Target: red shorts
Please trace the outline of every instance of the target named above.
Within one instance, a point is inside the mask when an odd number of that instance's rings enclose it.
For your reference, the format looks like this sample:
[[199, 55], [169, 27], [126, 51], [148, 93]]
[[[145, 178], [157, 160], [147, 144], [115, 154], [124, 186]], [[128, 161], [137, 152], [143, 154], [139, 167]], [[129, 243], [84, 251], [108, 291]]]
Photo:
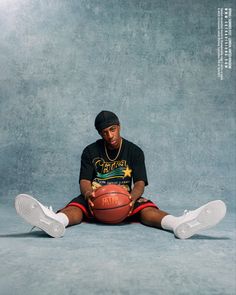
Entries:
[[[73, 206], [75, 206], [81, 209], [84, 215], [85, 222], [86, 221], [92, 221], [94, 220], [94, 216], [91, 214], [88, 203], [85, 199], [83, 195], [79, 195], [79, 196], [75, 198], [70, 202], [68, 203], [66, 207]], [[158, 209], [157, 205], [156, 205], [151, 201], [145, 198], [141, 197], [134, 203], [134, 207], [132, 212], [126, 220], [129, 221], [136, 221], [138, 218], [138, 213], [143, 209], [149, 207], [153, 207]]]

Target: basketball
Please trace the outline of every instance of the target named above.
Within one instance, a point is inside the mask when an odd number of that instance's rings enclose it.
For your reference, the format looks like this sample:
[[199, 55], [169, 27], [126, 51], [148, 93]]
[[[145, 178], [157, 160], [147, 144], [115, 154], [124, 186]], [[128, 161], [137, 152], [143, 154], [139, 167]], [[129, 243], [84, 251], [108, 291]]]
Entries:
[[111, 224], [116, 224], [122, 222], [128, 215], [131, 209], [130, 204], [131, 200], [130, 195], [126, 189], [118, 185], [110, 184], [98, 188], [95, 192], [95, 196], [92, 200], [94, 206], [92, 209], [95, 218], [101, 222]]

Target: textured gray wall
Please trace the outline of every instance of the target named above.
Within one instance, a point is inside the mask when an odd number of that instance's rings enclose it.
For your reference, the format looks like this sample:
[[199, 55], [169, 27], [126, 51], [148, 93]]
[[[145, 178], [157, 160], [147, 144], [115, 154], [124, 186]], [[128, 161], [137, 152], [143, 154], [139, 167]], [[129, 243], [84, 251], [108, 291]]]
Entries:
[[16, 194], [24, 192], [32, 193], [45, 202], [60, 206], [78, 194], [78, 179], [80, 164], [80, 157], [83, 147], [99, 137], [93, 127], [94, 116], [102, 109], [114, 110], [121, 119], [123, 136], [139, 144], [145, 152], [150, 185], [146, 193], [162, 207], [190, 205], [196, 206], [209, 200], [220, 198], [235, 206], [236, 161], [235, 156], [235, 91], [232, 72], [221, 82], [217, 76], [217, 8], [223, 6], [236, 8], [232, 1], [160, 1], [132, 1], [107, 0], [103, 1], [53, 0], [49, 1], [12, 0], [0, 2], [0, 84], [1, 115], [0, 136], [1, 153], [0, 158], [1, 180], [0, 203], [12, 205]]

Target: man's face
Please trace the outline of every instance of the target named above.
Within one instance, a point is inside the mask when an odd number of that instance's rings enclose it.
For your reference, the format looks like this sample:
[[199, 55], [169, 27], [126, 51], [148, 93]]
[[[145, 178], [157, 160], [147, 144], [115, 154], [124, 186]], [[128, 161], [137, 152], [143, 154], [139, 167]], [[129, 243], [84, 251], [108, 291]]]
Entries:
[[120, 126], [118, 125], [113, 125], [103, 129], [100, 133], [101, 137], [102, 137], [106, 144], [109, 149], [115, 149], [119, 148], [121, 141], [120, 130]]

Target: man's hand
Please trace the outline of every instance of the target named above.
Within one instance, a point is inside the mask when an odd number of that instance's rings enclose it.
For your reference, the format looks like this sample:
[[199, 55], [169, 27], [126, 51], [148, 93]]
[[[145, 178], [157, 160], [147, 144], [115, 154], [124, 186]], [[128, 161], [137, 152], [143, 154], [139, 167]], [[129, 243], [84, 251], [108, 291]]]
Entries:
[[132, 213], [134, 208], [134, 206], [135, 200], [133, 200], [131, 195], [129, 196], [130, 202], [130, 210], [128, 214], [129, 217]]
[[98, 187], [100, 187], [100, 184], [95, 182], [90, 183], [92, 182], [90, 181], [85, 179], [81, 179], [83, 180], [80, 180], [80, 188], [81, 192], [84, 197], [88, 202], [89, 208], [92, 214], [92, 208], [94, 207], [93, 200], [95, 197], [95, 192]]
[[136, 182], [135, 182], [134, 186], [130, 194], [130, 197], [131, 201], [130, 206], [131, 208], [128, 216], [130, 216], [132, 214], [134, 207], [135, 202], [141, 197], [144, 191], [145, 184], [144, 181], [138, 181]]
[[94, 206], [93, 200], [95, 197], [95, 191], [94, 191], [90, 192], [90, 193], [86, 195], [86, 198], [88, 202], [89, 208], [92, 214], [93, 214], [93, 211], [92, 210]]
[[87, 197], [88, 202], [90, 207], [93, 208], [94, 206], [93, 202], [92, 202], [95, 197], [95, 191], [102, 186], [101, 185], [101, 184], [98, 183], [93, 181], [92, 184], [92, 190], [93, 190]]
[[99, 183], [94, 181], [92, 183], [92, 187], [93, 191], [96, 191], [99, 187], [103, 186]]
[[129, 187], [125, 185], [120, 185], [121, 187], [125, 189], [125, 190], [129, 192]]
[[[131, 195], [129, 195], [130, 203], [130, 212], [129, 210], [128, 217], [133, 211], [133, 206], [134, 208], [135, 199], [134, 201]], [[125, 185], [119, 185], [126, 190], [128, 193], [129, 191], [129, 187]]]

